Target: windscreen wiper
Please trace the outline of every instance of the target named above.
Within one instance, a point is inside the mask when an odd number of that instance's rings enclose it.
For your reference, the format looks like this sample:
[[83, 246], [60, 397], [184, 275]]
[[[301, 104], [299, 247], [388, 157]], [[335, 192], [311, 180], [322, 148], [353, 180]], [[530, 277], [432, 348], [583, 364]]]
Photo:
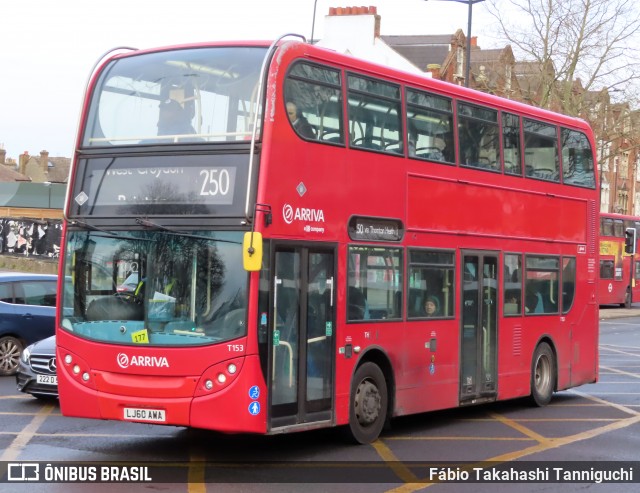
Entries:
[[211, 242], [221, 242], [234, 244], [241, 245], [243, 242], [238, 241], [219, 239], [211, 237], [204, 236], [187, 233], [182, 232], [170, 227], [168, 227], [141, 217], [136, 218], [136, 222], [142, 226], [149, 228], [158, 230], [166, 232], [170, 234], [182, 237], [208, 241]]

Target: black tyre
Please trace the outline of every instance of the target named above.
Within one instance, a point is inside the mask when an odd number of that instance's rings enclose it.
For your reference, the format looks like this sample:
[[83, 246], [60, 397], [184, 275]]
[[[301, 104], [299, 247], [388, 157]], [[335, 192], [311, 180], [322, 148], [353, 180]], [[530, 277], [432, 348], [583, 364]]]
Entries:
[[7, 336], [0, 338], [0, 376], [6, 376], [13, 375], [16, 373], [18, 366], [20, 357], [24, 347], [21, 341], [14, 337], [10, 336]]
[[555, 388], [556, 370], [556, 363], [554, 354], [549, 344], [543, 342], [538, 345], [535, 351], [532, 363], [531, 380], [531, 400], [533, 404], [540, 407], [545, 406], [550, 402]]
[[359, 444], [367, 444], [376, 440], [381, 433], [387, 417], [388, 397], [386, 380], [380, 368], [375, 363], [366, 362], [356, 370], [351, 386], [350, 405], [350, 414], [348, 430], [350, 439]]

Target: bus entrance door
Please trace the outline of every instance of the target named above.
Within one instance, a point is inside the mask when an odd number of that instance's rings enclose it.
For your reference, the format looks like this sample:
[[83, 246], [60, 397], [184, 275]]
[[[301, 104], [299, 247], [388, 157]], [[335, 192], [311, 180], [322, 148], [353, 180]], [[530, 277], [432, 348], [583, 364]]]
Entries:
[[460, 382], [460, 403], [465, 404], [494, 400], [497, 393], [497, 317], [498, 255], [491, 253], [463, 252], [463, 267], [461, 315], [462, 325], [461, 329]]
[[334, 304], [335, 290], [334, 267], [334, 250], [297, 246], [276, 246], [273, 285], [273, 309], [270, 352], [270, 429], [286, 427], [305, 427], [312, 423], [331, 420], [332, 410], [334, 352]]

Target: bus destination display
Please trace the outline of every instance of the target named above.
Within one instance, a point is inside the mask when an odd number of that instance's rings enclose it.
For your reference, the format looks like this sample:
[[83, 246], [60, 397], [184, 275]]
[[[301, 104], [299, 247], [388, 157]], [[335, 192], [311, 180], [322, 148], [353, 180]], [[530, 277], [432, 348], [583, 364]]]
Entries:
[[115, 207], [122, 214], [141, 212], [140, 207], [146, 208], [148, 213], [173, 213], [176, 205], [182, 210], [186, 206], [199, 206], [199, 209], [190, 209], [189, 213], [211, 214], [211, 207], [233, 206], [244, 199], [244, 194], [238, 192], [236, 187], [246, 185], [246, 176], [243, 168], [234, 156], [225, 156], [232, 159], [202, 159], [208, 156], [191, 156], [187, 159], [164, 156], [155, 158], [146, 158], [143, 163], [139, 157], [133, 167], [126, 157], [111, 160], [99, 159], [89, 159], [81, 163], [85, 172], [81, 175], [84, 179], [76, 185], [72, 199], [78, 214], [100, 215], [108, 208], [113, 213]]
[[404, 232], [401, 220], [399, 220], [370, 217], [352, 216], [349, 222], [348, 228], [349, 236], [352, 240], [359, 241], [401, 241]]

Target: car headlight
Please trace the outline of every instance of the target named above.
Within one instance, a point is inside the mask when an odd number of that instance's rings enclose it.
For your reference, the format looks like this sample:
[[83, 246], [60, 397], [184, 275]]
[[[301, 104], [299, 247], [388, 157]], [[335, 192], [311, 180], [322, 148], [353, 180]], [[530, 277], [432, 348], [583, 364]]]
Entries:
[[21, 355], [21, 357], [22, 361], [26, 364], [29, 364], [31, 351], [33, 346], [34, 345], [31, 345], [26, 348], [23, 351]]

